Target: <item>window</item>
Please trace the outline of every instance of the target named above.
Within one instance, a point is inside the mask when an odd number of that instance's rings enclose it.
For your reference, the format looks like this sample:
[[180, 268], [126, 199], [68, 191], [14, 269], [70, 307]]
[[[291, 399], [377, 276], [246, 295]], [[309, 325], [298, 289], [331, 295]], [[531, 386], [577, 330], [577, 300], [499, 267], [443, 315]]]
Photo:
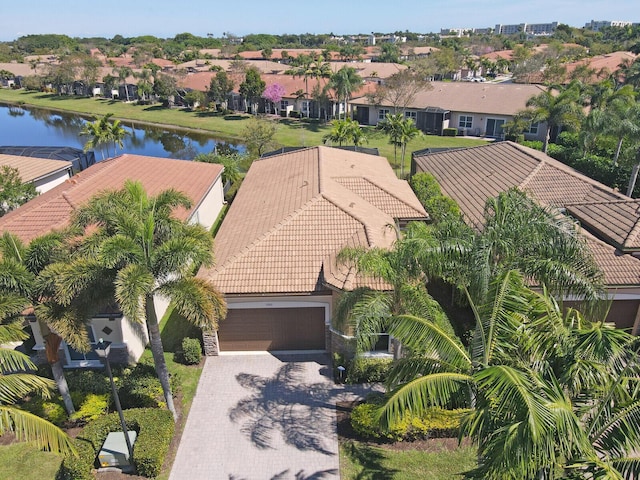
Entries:
[[473, 118], [472, 116], [461, 115], [459, 118], [459, 128], [472, 128]]
[[539, 122], [532, 122], [527, 130], [524, 130], [523, 133], [527, 134], [536, 135], [538, 134]]
[[417, 112], [413, 111], [406, 111], [404, 117], [405, 115], [405, 119], [411, 118], [416, 124], [417, 116]]
[[101, 365], [100, 359], [94, 349], [97, 342], [93, 328], [90, 324], [87, 328], [87, 331], [90, 343], [90, 349], [87, 353], [80, 352], [74, 349], [69, 345], [66, 345], [67, 355], [67, 365], [84, 367], [88, 366]]
[[301, 110], [306, 113], [309, 112], [310, 101], [304, 100], [301, 103]]
[[379, 109], [378, 112], [378, 120], [381, 121], [386, 119], [386, 114], [387, 116], [390, 112], [390, 110], [388, 109]]
[[288, 100], [281, 100], [280, 103], [280, 108], [285, 111], [289, 103]]

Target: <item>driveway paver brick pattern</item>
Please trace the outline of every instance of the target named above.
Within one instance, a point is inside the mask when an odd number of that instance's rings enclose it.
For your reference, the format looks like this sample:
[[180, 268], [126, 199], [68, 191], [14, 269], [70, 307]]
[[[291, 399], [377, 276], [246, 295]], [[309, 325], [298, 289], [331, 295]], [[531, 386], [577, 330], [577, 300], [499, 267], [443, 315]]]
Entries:
[[327, 355], [293, 355], [257, 354], [213, 357], [207, 359], [182, 437], [169, 480], [312, 480], [340, 478], [335, 402], [350, 396], [341, 385], [333, 384]]

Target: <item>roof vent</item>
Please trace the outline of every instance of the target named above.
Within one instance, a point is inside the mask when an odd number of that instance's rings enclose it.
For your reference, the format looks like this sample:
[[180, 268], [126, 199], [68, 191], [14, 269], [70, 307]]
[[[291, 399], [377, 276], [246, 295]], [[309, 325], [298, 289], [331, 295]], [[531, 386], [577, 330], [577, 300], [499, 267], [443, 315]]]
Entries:
[[353, 203], [352, 201], [349, 206], [351, 208], [353, 208], [355, 205], [354, 201]]

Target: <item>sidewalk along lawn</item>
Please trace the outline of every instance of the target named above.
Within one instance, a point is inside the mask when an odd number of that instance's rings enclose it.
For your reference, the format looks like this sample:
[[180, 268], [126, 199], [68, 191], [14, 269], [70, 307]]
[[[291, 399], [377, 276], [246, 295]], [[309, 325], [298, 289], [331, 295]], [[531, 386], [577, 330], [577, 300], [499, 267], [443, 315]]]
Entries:
[[[138, 105], [110, 99], [68, 96], [59, 96], [47, 93], [7, 89], [0, 89], [0, 103], [15, 104], [76, 113], [85, 116], [101, 116], [112, 112], [114, 118], [126, 121], [144, 123], [173, 128], [181, 128], [206, 133], [223, 140], [243, 141], [243, 130], [251, 115], [237, 113], [223, 116], [207, 112], [195, 112], [182, 108], [165, 108], [160, 105]], [[287, 119], [280, 120], [276, 117], [268, 117], [279, 123], [274, 141], [283, 146], [314, 146], [323, 144], [322, 137], [330, 131], [330, 125], [311, 122]], [[427, 148], [460, 147], [470, 147], [485, 144], [486, 140], [428, 135], [423, 135], [409, 142], [404, 163], [406, 173], [410, 164], [411, 152]], [[364, 146], [378, 149], [394, 166], [394, 148], [389, 143], [387, 138], [373, 127], [364, 127], [370, 140]], [[400, 149], [398, 149], [396, 162], [400, 162]]]

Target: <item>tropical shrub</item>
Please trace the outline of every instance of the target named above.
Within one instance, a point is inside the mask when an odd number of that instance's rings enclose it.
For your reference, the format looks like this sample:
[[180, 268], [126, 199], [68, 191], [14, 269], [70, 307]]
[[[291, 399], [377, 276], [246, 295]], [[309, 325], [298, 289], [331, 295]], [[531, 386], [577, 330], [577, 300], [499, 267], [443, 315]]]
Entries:
[[191, 338], [186, 337], [182, 341], [182, 348], [180, 352], [176, 352], [176, 360], [187, 365], [194, 365], [199, 364], [202, 358], [202, 351], [199, 339]]
[[458, 130], [457, 132], [457, 128], [444, 128], [443, 131], [443, 136], [450, 136], [454, 137], [457, 136]]
[[381, 401], [375, 400], [371, 402], [363, 403], [355, 407], [351, 413], [351, 424], [355, 432], [366, 440], [397, 441], [408, 441], [431, 438], [456, 437], [458, 433], [462, 417], [469, 410], [463, 409], [448, 410], [436, 407], [428, 408], [423, 415], [417, 416], [406, 412], [400, 420], [387, 429], [382, 428], [377, 416]]
[[94, 420], [108, 412], [111, 399], [111, 394], [93, 394], [95, 393], [82, 394], [80, 401], [75, 400], [79, 397], [72, 392], [72, 397], [75, 405], [79, 405], [79, 407], [72, 416], [72, 419], [87, 421]]
[[349, 364], [346, 374], [346, 383], [371, 383], [384, 382], [392, 365], [392, 358], [358, 357]]
[[154, 367], [141, 361], [133, 369], [124, 372], [119, 391], [119, 397], [123, 409], [134, 408], [156, 408], [163, 405], [163, 391], [159, 380], [155, 374]]

